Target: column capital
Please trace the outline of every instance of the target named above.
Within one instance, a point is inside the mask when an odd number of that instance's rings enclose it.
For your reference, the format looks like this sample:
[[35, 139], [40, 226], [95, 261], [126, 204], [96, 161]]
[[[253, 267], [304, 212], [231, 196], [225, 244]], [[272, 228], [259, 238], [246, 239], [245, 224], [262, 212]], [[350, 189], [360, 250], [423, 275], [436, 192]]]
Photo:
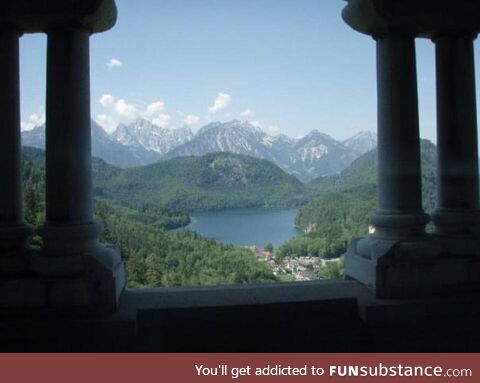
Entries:
[[415, 36], [431, 38], [440, 34], [476, 34], [480, 29], [480, 2], [468, 0], [404, 0], [400, 1], [388, 0], [349, 0], [342, 13], [343, 20], [352, 28], [362, 33], [373, 36], [378, 36], [395, 33], [408, 34]]
[[455, 40], [461, 39], [473, 41], [477, 39], [478, 35], [478, 31], [463, 31], [459, 30], [455, 31], [451, 30], [453, 31], [439, 31], [435, 33], [432, 33], [429, 37], [433, 43], [437, 44], [436, 43], [444, 39], [448, 39]]
[[0, 30], [4, 28], [13, 29], [28, 33], [43, 32], [53, 29], [63, 29], [78, 28], [90, 30], [93, 33], [102, 32], [112, 28], [115, 25], [117, 17], [117, 9], [114, 0], [56, 0], [42, 1], [20, 0], [5, 0], [0, 7]]

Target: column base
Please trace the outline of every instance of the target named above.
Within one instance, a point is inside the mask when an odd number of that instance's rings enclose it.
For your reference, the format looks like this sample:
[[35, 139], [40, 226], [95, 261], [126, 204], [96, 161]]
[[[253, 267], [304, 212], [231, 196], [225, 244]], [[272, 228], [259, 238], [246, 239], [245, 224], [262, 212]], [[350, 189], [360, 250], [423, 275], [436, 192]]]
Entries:
[[98, 311], [113, 312], [125, 287], [125, 275], [123, 262], [116, 248], [98, 243], [96, 238], [101, 230], [101, 225], [93, 223], [82, 225], [46, 225], [41, 231], [44, 241], [44, 245], [39, 253], [31, 255], [29, 262], [30, 272], [45, 283], [47, 287], [47, 307], [63, 308], [83, 308], [88, 311]]
[[431, 218], [422, 212], [416, 213], [400, 213], [392, 211], [387, 211], [379, 210], [370, 216], [370, 222], [375, 226], [375, 236], [377, 237], [397, 239], [407, 239], [425, 236], [425, 227]]
[[[35, 314], [61, 313], [66, 316], [87, 315], [107, 315], [112, 313], [116, 310], [119, 299], [125, 285], [124, 265], [120, 262], [113, 267], [109, 269], [100, 258], [120, 259], [117, 251], [112, 247], [99, 245], [96, 254], [84, 255], [84, 262], [89, 264], [93, 267], [90, 273], [81, 275], [40, 275], [32, 271], [8, 277], [0, 276], [0, 309], [10, 313], [18, 313], [27, 312]], [[39, 251], [34, 250], [26, 257], [30, 270], [45, 267], [48, 261]]]
[[423, 240], [411, 241], [375, 238], [374, 235], [354, 240], [350, 245], [346, 255], [345, 272], [346, 278], [358, 280], [372, 290], [378, 298], [391, 299], [414, 299], [422, 297], [432, 297], [457, 293], [480, 291], [480, 240], [473, 240], [459, 248], [458, 241], [447, 241], [425, 236]]
[[0, 224], [0, 256], [4, 254], [6, 255], [11, 254], [18, 253], [20, 251], [28, 249], [29, 241], [31, 236], [33, 232], [33, 228], [29, 225], [25, 223], [21, 222], [20, 223]]
[[25, 223], [18, 223], [14, 224], [0, 224], [0, 276], [8, 276], [21, 274], [26, 272], [28, 268], [28, 264], [26, 256], [30, 250], [29, 243], [33, 230], [31, 226]]
[[480, 233], [480, 211], [476, 210], [441, 209], [437, 209], [432, 215], [432, 219], [435, 225], [435, 234], [440, 236], [455, 237], [467, 237], [478, 236]]

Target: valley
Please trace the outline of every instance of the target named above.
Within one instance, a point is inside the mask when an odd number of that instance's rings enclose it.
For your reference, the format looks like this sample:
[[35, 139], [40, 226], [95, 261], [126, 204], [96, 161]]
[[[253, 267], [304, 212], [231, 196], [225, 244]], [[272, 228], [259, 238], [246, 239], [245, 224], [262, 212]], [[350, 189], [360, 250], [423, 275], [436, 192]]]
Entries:
[[[119, 244], [126, 263], [130, 286], [183, 286], [234, 283], [254, 283], [336, 277], [342, 274], [342, 256], [350, 239], [366, 234], [368, 230], [368, 215], [375, 207], [376, 150], [372, 150], [359, 156], [338, 173], [317, 177], [306, 183], [267, 159], [222, 151], [195, 156], [191, 155], [166, 157], [152, 164], [128, 168], [116, 167], [99, 158], [93, 158], [94, 193], [96, 200], [96, 216], [106, 226], [102, 239]], [[25, 183], [28, 220], [38, 227], [43, 219], [42, 211], [44, 166], [44, 154], [42, 150], [24, 147]], [[433, 206], [435, 174], [435, 147], [429, 141], [422, 141], [422, 158], [425, 206], [429, 209]], [[244, 214], [242, 218], [235, 220], [230, 218]], [[271, 251], [264, 250], [273, 243]], [[248, 214], [253, 215], [253, 220], [248, 220]]]

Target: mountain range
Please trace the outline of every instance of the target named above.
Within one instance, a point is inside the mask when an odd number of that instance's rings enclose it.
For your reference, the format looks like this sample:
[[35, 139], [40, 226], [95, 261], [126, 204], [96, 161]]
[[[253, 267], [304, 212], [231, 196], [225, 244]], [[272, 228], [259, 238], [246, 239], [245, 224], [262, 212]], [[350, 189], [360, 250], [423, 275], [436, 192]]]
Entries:
[[[157, 153], [142, 146], [125, 145], [118, 141], [111, 135], [109, 134], [94, 121], [92, 120], [91, 125], [92, 147], [92, 155], [102, 159], [112, 165], [124, 168], [140, 166], [149, 164], [158, 161], [159, 157]], [[45, 150], [45, 125], [40, 125], [29, 131], [22, 131], [22, 145], [41, 149]]]
[[[293, 138], [283, 135], [270, 135], [247, 121], [213, 122], [201, 128], [195, 135], [189, 127], [174, 129], [162, 128], [144, 119], [140, 119], [129, 125], [120, 124], [112, 134], [108, 134], [92, 119], [92, 154], [115, 166], [126, 168], [148, 165], [163, 159], [169, 159], [185, 156], [202, 156], [210, 153], [229, 152], [268, 160], [304, 182], [320, 177], [338, 173], [344, 169], [357, 158], [376, 146], [376, 135], [371, 132], [361, 132], [342, 142], [318, 131], [314, 130], [302, 138]], [[32, 130], [22, 132], [22, 145], [45, 149], [45, 126], [41, 125]]]

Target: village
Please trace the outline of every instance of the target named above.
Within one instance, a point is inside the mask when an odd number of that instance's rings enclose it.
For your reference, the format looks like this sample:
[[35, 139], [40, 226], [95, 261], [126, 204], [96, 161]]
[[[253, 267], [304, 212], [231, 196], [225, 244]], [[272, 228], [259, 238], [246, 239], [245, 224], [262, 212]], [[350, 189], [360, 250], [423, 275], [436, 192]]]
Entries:
[[269, 266], [273, 273], [283, 281], [308, 281], [318, 279], [320, 278], [319, 273], [329, 262], [338, 262], [335, 260], [327, 260], [317, 257], [283, 257], [279, 260], [273, 251], [262, 250], [255, 245], [252, 245], [247, 247], [259, 261], [264, 262]]

